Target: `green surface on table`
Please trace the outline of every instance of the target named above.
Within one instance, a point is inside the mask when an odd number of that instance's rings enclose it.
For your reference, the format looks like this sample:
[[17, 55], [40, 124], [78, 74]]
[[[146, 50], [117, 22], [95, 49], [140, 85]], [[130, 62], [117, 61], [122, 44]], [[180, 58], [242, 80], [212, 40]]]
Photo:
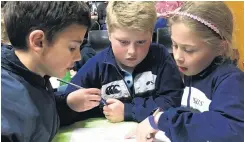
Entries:
[[[58, 132], [52, 142], [69, 142], [71, 137], [71, 135], [74, 130], [78, 128], [97, 128], [106, 126], [107, 127], [113, 125], [119, 124], [121, 123], [125, 123], [125, 122], [115, 123], [110, 123], [107, 119], [103, 118], [93, 118], [83, 121], [77, 122], [72, 125], [66, 127], [60, 128]], [[126, 122], [127, 123], [136, 123], [134, 122]]]

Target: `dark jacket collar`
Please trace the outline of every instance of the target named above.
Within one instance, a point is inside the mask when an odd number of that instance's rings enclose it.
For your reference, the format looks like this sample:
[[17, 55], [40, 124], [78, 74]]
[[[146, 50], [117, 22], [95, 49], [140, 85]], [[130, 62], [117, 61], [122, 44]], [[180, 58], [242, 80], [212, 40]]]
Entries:
[[113, 64], [111, 65], [117, 66], [116, 60], [112, 50], [112, 48], [110, 44], [109, 46], [104, 52], [104, 57], [105, 55], [104, 62], [104, 63], [109, 64]]
[[49, 76], [42, 77], [39, 75], [31, 71], [23, 65], [19, 59], [16, 55], [14, 51], [14, 48], [9, 48], [9, 46], [3, 45], [1, 47], [1, 64], [2, 68], [3, 68], [12, 72], [13, 72], [18, 75], [21, 76], [27, 81], [33, 85], [35, 85], [34, 84], [42, 87], [49, 86], [49, 85], [46, 85], [46, 82], [48, 82], [48, 84], [50, 84], [49, 81]]
[[193, 76], [191, 76], [195, 78], [196, 77], [204, 78], [210, 74], [210, 73], [214, 72], [217, 67], [223, 64], [227, 64], [231, 63], [231, 60], [229, 59], [225, 60], [224, 62], [220, 60], [222, 60], [222, 57], [219, 56], [215, 58], [209, 66], [202, 71], [196, 75]]

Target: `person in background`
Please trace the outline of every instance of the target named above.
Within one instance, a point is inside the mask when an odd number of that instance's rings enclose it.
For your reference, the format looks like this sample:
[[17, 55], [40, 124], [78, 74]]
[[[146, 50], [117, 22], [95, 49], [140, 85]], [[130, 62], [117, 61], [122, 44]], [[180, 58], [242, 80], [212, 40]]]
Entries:
[[74, 66], [74, 62], [80, 60], [80, 46], [87, 30], [90, 26], [90, 13], [88, 8], [85, 3], [76, 1], [59, 2], [59, 1], [52, 2], [32, 1], [8, 1], [4, 7], [4, 21], [7, 34], [11, 43], [11, 50], [4, 45], [1, 46], [1, 135], [1, 140], [5, 142], [48, 142], [52, 140], [57, 132], [60, 125], [67, 125], [73, 123], [68, 116], [72, 115], [90, 108], [98, 106], [101, 99], [100, 90], [95, 88], [77, 90], [75, 94], [55, 96], [48, 77], [52, 76], [61, 78]]
[[4, 45], [2, 44], [6, 45], [10, 45], [9, 39], [7, 34], [6, 31], [4, 20], [4, 17], [3, 12], [4, 14], [3, 7], [5, 5], [1, 4], [2, 8], [1, 6], [1, 45]]
[[156, 33], [158, 28], [162, 28], [167, 27], [167, 22], [168, 24], [167, 17], [162, 17], [162, 13], [169, 12], [169, 11], [173, 11], [178, 8], [184, 3], [180, 1], [157, 1], [155, 5], [157, 14], [158, 16], [157, 21], [155, 25], [155, 31]]
[[[80, 68], [80, 69], [71, 81], [73, 83], [85, 88], [96, 88], [101, 89], [101, 93], [107, 104], [100, 111], [100, 107], [96, 107], [86, 112], [80, 113], [77, 120], [85, 118], [104, 116], [111, 122], [132, 121], [140, 122], [148, 116], [158, 107], [160, 107], [166, 110], [172, 107], [180, 106], [180, 102], [184, 86], [179, 72], [173, 59], [164, 46], [151, 43], [154, 26], [157, 17], [154, 2], [144, 2], [112, 1], [108, 3], [106, 21], [108, 29], [109, 39], [111, 41], [111, 45], [88, 60], [86, 64]], [[69, 85], [66, 90], [66, 94], [71, 93], [77, 89]]]
[[101, 30], [107, 30], [105, 19], [106, 19], [106, 9], [108, 2], [106, 1], [104, 1], [98, 4], [100, 5], [97, 6], [98, 20], [99, 25], [100, 23]]
[[96, 51], [94, 50], [89, 42], [87, 42], [87, 43], [81, 46], [81, 51], [80, 51], [82, 58], [80, 61], [75, 62], [75, 65], [73, 69], [74, 71], [78, 71], [89, 59], [96, 55]]
[[127, 138], [136, 135], [137, 142], [148, 142], [153, 140], [153, 135], [159, 130], [164, 131], [172, 142], [239, 142], [244, 141], [244, 86], [244, 73], [234, 65], [230, 60], [232, 49], [233, 17], [231, 12], [224, 2], [204, 2], [190, 1], [185, 3], [181, 8], [174, 12], [170, 13], [169, 25], [171, 29], [171, 36], [173, 43], [173, 50], [174, 58], [180, 71], [184, 74], [184, 82], [186, 86], [181, 103], [181, 107], [168, 109], [148, 117], [138, 125], [136, 130], [128, 135]]
[[[68, 82], [70, 82], [72, 78], [83, 65], [91, 58], [96, 55], [96, 51], [93, 49], [89, 43], [88, 43], [84, 45], [81, 45], [81, 49], [80, 53], [82, 58], [81, 59], [81, 60], [75, 62], [73, 69], [67, 72], [64, 78], [61, 78], [64, 80]], [[60, 82], [60, 86], [57, 89], [56, 95], [62, 95], [65, 91], [68, 85], [68, 84]]]

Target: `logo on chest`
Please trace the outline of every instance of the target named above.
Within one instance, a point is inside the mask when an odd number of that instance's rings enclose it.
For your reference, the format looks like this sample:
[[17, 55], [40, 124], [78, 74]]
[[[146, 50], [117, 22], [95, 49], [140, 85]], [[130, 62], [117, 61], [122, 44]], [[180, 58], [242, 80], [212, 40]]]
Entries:
[[130, 96], [130, 94], [123, 80], [116, 80], [118, 81], [114, 81], [107, 84], [104, 84], [101, 89], [102, 95], [102, 96], [104, 99], [113, 98], [119, 99], [120, 98], [126, 98]]
[[203, 106], [204, 101], [201, 101], [200, 99], [193, 97], [193, 103], [200, 106]]
[[111, 85], [107, 87], [105, 91], [106, 94], [109, 95], [117, 94], [121, 92], [121, 90], [120, 85]]
[[135, 93], [136, 95], [144, 93], [155, 89], [155, 84], [157, 76], [153, 74], [152, 73], [151, 71], [147, 71], [137, 75], [136, 76], [134, 80], [134, 85]]
[[[211, 102], [211, 100], [207, 98], [205, 94], [200, 90], [196, 88], [192, 87], [191, 88], [191, 94], [189, 94], [190, 90], [189, 90], [190, 88], [189, 87], [185, 87], [183, 96], [182, 97], [181, 105], [185, 107], [187, 107], [187, 106], [191, 108], [197, 110], [201, 112], [208, 111], [209, 111], [209, 106]], [[188, 106], [187, 102], [189, 99], [189, 106]]]

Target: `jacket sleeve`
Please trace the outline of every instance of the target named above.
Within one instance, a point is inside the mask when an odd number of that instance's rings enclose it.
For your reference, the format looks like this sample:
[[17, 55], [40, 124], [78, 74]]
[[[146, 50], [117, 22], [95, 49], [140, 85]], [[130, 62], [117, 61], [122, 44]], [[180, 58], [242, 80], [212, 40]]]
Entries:
[[[20, 130], [20, 125], [16, 123], [12, 123], [10, 122], [11, 120], [15, 121], [15, 122], [18, 120], [13, 120], [15, 118], [13, 117], [18, 118], [15, 116], [7, 116], [2, 114], [1, 119], [1, 141], [6, 142], [25, 142], [21, 140], [21, 136], [23, 136], [23, 133], [21, 131], [15, 131], [12, 129], [17, 128], [19, 130]], [[6, 111], [4, 110], [2, 109], [2, 111]], [[8, 118], [11, 117], [11, 119]], [[13, 126], [14, 125], [16, 126]]]
[[81, 65], [81, 67], [91, 58], [96, 55], [96, 51], [92, 48], [90, 44], [88, 44], [90, 43], [86, 44], [84, 48], [81, 50], [81, 54], [83, 63], [79, 65]]
[[[77, 88], [70, 85], [68, 85], [66, 91], [65, 89], [65, 93], [60, 95], [56, 96], [56, 100], [58, 99], [60, 103], [57, 102], [58, 107], [57, 108], [60, 116], [61, 124], [62, 125], [67, 125], [87, 118], [103, 116], [101, 112], [99, 107], [96, 107], [90, 110], [83, 112], [76, 112], [70, 109], [67, 104], [66, 100], [68, 95], [72, 92], [78, 90]], [[98, 68], [94, 62], [94, 59], [91, 58], [85, 65], [80, 68], [76, 75], [72, 78], [71, 83], [73, 83], [84, 88], [101, 88], [100, 85], [99, 75]], [[66, 105], [61, 105], [64, 104]]]
[[[29, 99], [28, 96], [28, 92], [23, 85], [22, 85], [9, 75], [7, 77], [6, 75], [2, 73], [1, 88], [2, 86], [1, 95], [1, 140], [4, 142], [23, 142], [30, 141], [32, 136], [35, 131], [35, 127], [36, 121], [34, 116], [33, 118], [30, 112], [33, 107], [33, 106], [25, 102]], [[2, 72], [4, 71], [3, 69]]]
[[74, 70], [77, 71], [91, 58], [96, 55], [96, 51], [91, 47], [90, 43], [86, 43], [88, 44], [83, 45], [83, 49], [80, 51], [82, 58], [80, 61], [75, 62]]
[[[101, 85], [99, 77], [99, 72], [100, 68], [99, 67], [99, 63], [95, 60], [97, 60], [96, 58], [92, 57], [82, 66], [72, 79], [71, 82], [72, 83], [73, 83], [84, 88], [101, 88]], [[70, 85], [68, 85], [66, 91], [65, 89], [65, 94], [68, 94], [76, 90], [79, 90], [75, 87]]]
[[157, 73], [157, 78], [155, 84], [156, 93], [146, 98], [144, 97], [137, 97], [133, 98], [132, 103], [125, 103], [125, 120], [134, 120], [138, 122], [142, 121], [143, 120], [151, 114], [153, 110], [157, 109], [159, 107], [165, 110], [169, 109], [171, 107], [179, 107], [180, 105], [181, 100], [183, 92], [184, 86], [182, 79], [174, 61], [169, 52], [167, 57], [166, 55], [166, 59], [162, 60], [160, 64], [159, 65], [159, 69]]
[[158, 124], [160, 130], [165, 131], [166, 135], [173, 141], [178, 142], [204, 142], [208, 141], [215, 142], [239, 142], [244, 141], [244, 102], [244, 73], [235, 73], [230, 75], [225, 75], [217, 85], [213, 96], [212, 101], [209, 107], [209, 111], [207, 111], [200, 113], [193, 112], [187, 108], [180, 107], [178, 108], [172, 108], [165, 112], [160, 116]]
[[67, 101], [67, 95], [65, 94], [60, 94], [59, 92], [55, 92], [55, 94], [56, 108], [59, 116], [60, 122], [60, 126], [64, 126], [69, 125], [75, 122], [77, 121], [75, 119], [78, 114], [78, 113], [73, 110], [68, 106]]

